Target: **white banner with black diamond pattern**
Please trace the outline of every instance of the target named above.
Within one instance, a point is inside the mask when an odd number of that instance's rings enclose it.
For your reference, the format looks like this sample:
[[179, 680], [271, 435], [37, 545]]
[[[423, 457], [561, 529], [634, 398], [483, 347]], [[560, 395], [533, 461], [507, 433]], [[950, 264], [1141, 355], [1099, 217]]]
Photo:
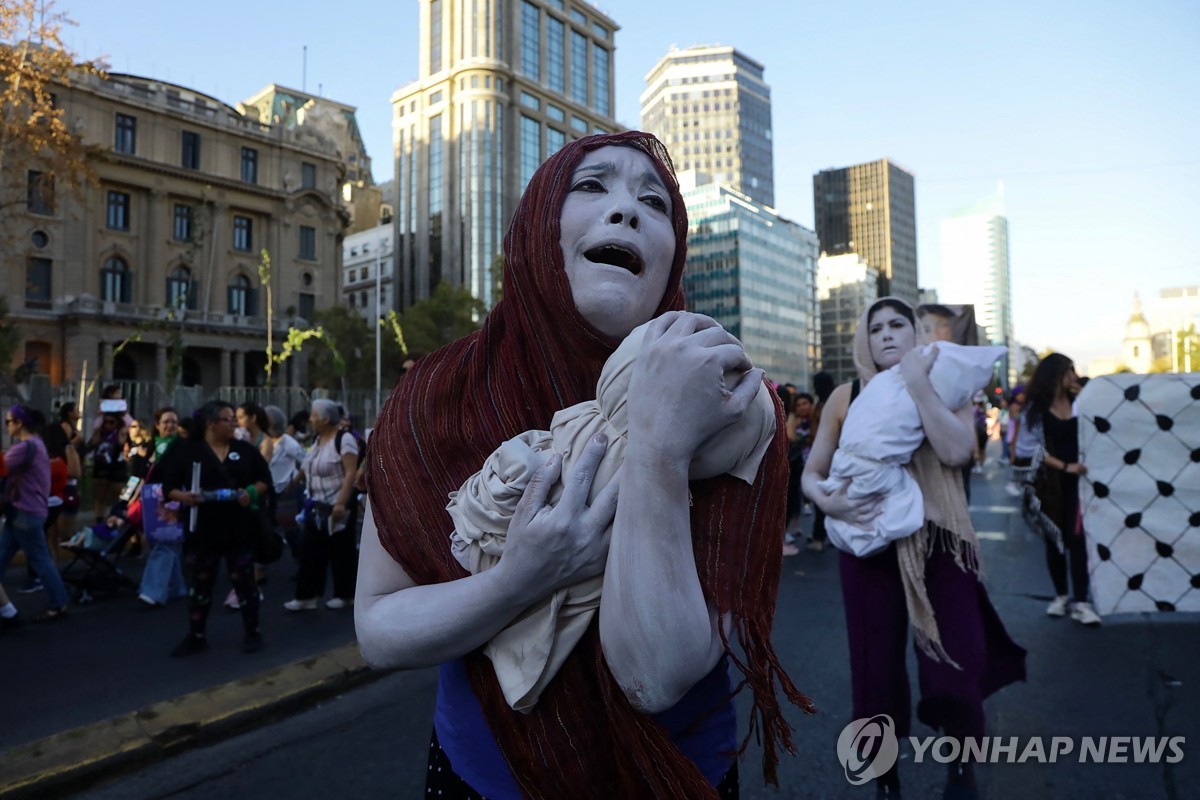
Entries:
[[1077, 400], [1081, 458], [1089, 472], [1080, 489], [1094, 604], [1098, 614], [1183, 611], [1200, 611], [1200, 373], [1147, 375], [1121, 374], [1091, 379]]

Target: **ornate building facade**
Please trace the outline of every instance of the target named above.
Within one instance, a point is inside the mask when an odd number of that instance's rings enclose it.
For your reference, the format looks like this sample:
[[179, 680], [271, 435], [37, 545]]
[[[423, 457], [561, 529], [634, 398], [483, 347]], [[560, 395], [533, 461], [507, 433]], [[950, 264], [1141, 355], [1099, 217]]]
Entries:
[[[348, 168], [338, 138], [345, 121], [313, 110], [290, 125], [168, 82], [112, 73], [106, 79], [82, 75], [55, 96], [75, 132], [98, 150], [93, 159], [98, 184], [54, 192], [53, 181], [30, 164], [6, 164], [4, 179], [28, 184], [27, 203], [5, 216], [7, 250], [2, 278], [12, 314], [22, 333], [24, 358], [57, 384], [87, 375], [205, 387], [260, 384], [265, 374], [268, 296], [258, 277], [262, 251], [270, 253], [272, 271], [270, 299], [276, 346], [289, 325], [305, 325], [317, 309], [339, 302], [341, 239], [350, 218], [340, 197]], [[302, 360], [286, 366], [276, 384], [302, 382]]]

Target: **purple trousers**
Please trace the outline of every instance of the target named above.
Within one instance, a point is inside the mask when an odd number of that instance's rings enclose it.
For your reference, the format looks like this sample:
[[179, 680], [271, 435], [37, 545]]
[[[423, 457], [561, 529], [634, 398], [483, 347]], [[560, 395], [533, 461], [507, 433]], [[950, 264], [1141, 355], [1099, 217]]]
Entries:
[[[915, 646], [921, 699], [917, 706], [918, 719], [930, 727], [953, 737], [984, 736], [985, 723], [983, 700], [1005, 685], [1025, 678], [1025, 650], [1012, 642], [976, 574], [958, 567], [951, 554], [936, 548], [926, 561], [926, 586], [944, 648], [961, 669], [931, 658]], [[884, 552], [863, 559], [839, 551], [839, 562], [849, 644], [854, 718], [860, 719], [883, 713], [892, 716], [899, 736], [910, 735], [911, 706], [906, 654], [909, 626], [902, 581], [894, 545]]]

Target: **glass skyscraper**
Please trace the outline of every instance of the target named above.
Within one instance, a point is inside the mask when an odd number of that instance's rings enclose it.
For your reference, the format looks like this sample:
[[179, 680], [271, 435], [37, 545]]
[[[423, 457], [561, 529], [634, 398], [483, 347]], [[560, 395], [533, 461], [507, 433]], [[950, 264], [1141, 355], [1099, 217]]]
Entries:
[[813, 232], [768, 210], [731, 187], [713, 183], [695, 185], [695, 173], [684, 172], [680, 177], [689, 217], [687, 261], [683, 278], [687, 310], [711, 316], [741, 340], [753, 364], [764, 369], [771, 380], [793, 383], [802, 388], [809, 387], [813, 366], [819, 358], [819, 330], [816, 288], [817, 239]]
[[615, 106], [612, 87], [616, 23], [592, 6], [578, 0], [420, 0], [420, 78], [392, 96], [396, 194], [395, 239], [399, 248], [400, 282], [394, 297], [400, 310], [429, 295], [441, 280], [464, 286], [490, 307], [497, 296], [503, 235], [526, 183], [541, 162], [572, 138], [620, 129], [609, 115]]
[[878, 294], [895, 296], [915, 306], [918, 301], [918, 280], [914, 176], [886, 158], [845, 168], [821, 170], [813, 179], [816, 232], [820, 240], [822, 253], [830, 255], [859, 254], [878, 272]]
[[646, 76], [647, 88], [640, 97], [642, 129], [656, 135], [668, 147], [678, 171], [693, 169], [716, 182], [730, 186], [763, 206], [774, 207], [773, 155], [770, 89], [763, 79], [764, 66], [729, 46], [699, 46], [667, 53]]

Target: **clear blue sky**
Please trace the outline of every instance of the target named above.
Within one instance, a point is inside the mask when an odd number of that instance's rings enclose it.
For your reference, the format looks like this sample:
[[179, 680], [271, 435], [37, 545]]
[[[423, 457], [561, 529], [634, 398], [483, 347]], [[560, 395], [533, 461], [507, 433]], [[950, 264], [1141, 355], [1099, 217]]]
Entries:
[[[811, 228], [813, 221], [811, 177], [819, 169], [890, 157], [916, 175], [920, 285], [940, 286], [940, 220], [1004, 183], [1009, 221], [1015, 324], [1020, 341], [1069, 353], [1084, 367], [1091, 358], [1117, 355], [1134, 292], [1154, 297], [1161, 287], [1200, 283], [1200, 4], [1192, 0], [1067, 0], [995, 3], [762, 0], [747, 3], [706, 0], [605, 0], [597, 5], [620, 25], [615, 61], [618, 120], [635, 128], [644, 75], [670, 47], [714, 42], [735, 46], [764, 64], [772, 90], [777, 205], [782, 213]], [[308, 46], [308, 88], [356, 107], [378, 182], [391, 177], [390, 94], [417, 77], [418, 3], [413, 0], [290, 1], [216, 0], [188, 9], [160, 0], [60, 0], [58, 7], [80, 22], [66, 39], [83, 56], [107, 55], [113, 70], [163, 78], [235, 103], [271, 82], [300, 86], [303, 45]]]

